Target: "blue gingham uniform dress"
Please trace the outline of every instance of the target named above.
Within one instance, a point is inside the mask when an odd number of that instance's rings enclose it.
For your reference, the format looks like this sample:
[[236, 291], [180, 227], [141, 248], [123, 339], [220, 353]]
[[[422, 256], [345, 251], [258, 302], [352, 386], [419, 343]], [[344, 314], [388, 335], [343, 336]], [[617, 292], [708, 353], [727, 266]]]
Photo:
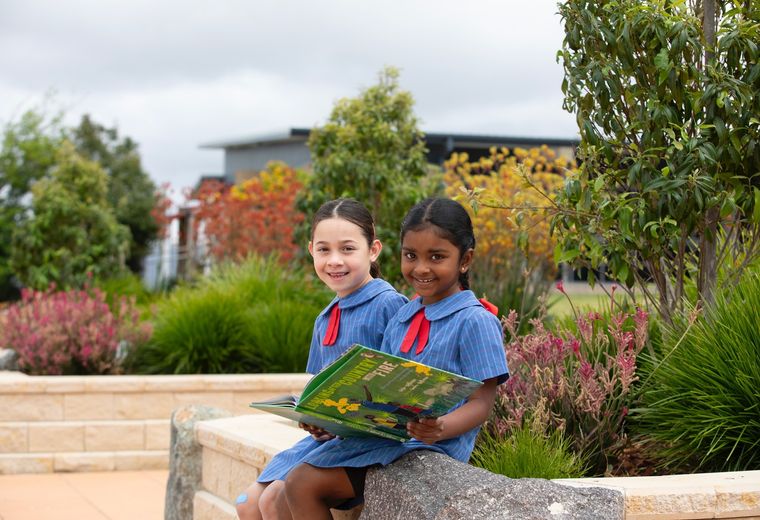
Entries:
[[[508, 379], [508, 370], [504, 348], [502, 328], [498, 319], [483, 307], [472, 292], [468, 290], [459, 292], [431, 305], [426, 306], [425, 313], [430, 325], [428, 344], [420, 354], [416, 355], [416, 340], [407, 354], [400, 352], [400, 346], [413, 317], [422, 306], [419, 297], [408, 303], [392, 318], [385, 332], [381, 349], [390, 353], [478, 380], [496, 378], [499, 385]], [[363, 467], [377, 464], [387, 465], [410, 451], [422, 449], [440, 452], [464, 462], [469, 460], [480, 425], [460, 436], [429, 445], [413, 439], [402, 443], [397, 441], [379, 438], [338, 438], [327, 441], [304, 457], [303, 462], [318, 467]]]
[[[405, 297], [397, 292], [388, 282], [380, 279], [374, 279], [344, 298], [336, 298], [316, 317], [307, 365], [307, 372], [314, 374], [336, 359], [352, 345], [356, 343], [375, 348], [380, 348], [384, 331], [388, 322], [407, 301]], [[291, 449], [282, 451], [274, 457], [258, 477], [257, 482], [266, 483], [275, 480], [283, 480], [291, 469], [300, 462], [304, 456], [324, 443], [315, 441], [311, 435], [296, 443]], [[322, 344], [328, 325], [330, 313], [334, 305], [339, 305], [341, 313], [337, 339], [334, 345], [324, 347]]]

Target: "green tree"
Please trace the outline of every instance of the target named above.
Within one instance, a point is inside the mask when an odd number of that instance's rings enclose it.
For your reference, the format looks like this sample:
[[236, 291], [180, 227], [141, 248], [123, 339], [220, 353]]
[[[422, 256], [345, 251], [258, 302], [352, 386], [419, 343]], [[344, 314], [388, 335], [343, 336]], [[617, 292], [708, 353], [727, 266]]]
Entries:
[[307, 216], [307, 223], [300, 229], [299, 238], [302, 244], [308, 240], [307, 231], [309, 217], [326, 201], [340, 197], [352, 197], [363, 203], [369, 208], [376, 220], [376, 233], [384, 245], [381, 262], [384, 275], [391, 281], [400, 281], [400, 272], [397, 266], [400, 249], [398, 238], [401, 220], [410, 207], [424, 196], [425, 189], [421, 181], [427, 174], [426, 150], [423, 137], [413, 112], [414, 101], [410, 93], [400, 89], [398, 83], [398, 70], [386, 67], [379, 75], [379, 83], [362, 91], [358, 97], [340, 99], [335, 105], [327, 123], [323, 126], [313, 129], [308, 142], [312, 158], [313, 176], [296, 204]]
[[[555, 258], [595, 269], [606, 263], [610, 275], [628, 287], [639, 286], [667, 322], [682, 309], [685, 282], [696, 280], [699, 300], [711, 302], [718, 264], [730, 265], [733, 280], [758, 252], [760, 223], [760, 120], [760, 4], [750, 0], [607, 0], [569, 0], [559, 5], [566, 35], [559, 57], [564, 65], [565, 109], [575, 113], [581, 135], [579, 175], [569, 178], [559, 198], [553, 225], [562, 239]], [[657, 290], [649, 290], [650, 276]]]
[[47, 176], [55, 161], [56, 152], [63, 138], [63, 129], [60, 123], [60, 114], [49, 118], [41, 111], [29, 110], [17, 120], [6, 124], [3, 130], [2, 143], [0, 150], [0, 300], [12, 299], [18, 296], [18, 291], [13, 282], [13, 273], [9, 262], [11, 254], [12, 231], [23, 221], [28, 203], [30, 188], [34, 182]]
[[93, 121], [89, 115], [84, 115], [78, 126], [71, 129], [70, 137], [80, 155], [98, 163], [109, 176], [107, 198], [119, 223], [127, 226], [131, 232], [130, 253], [126, 262], [131, 271], [139, 273], [142, 269], [142, 261], [149, 251], [150, 245], [158, 237], [159, 225], [150, 213], [156, 205], [156, 186], [142, 167], [137, 143], [128, 137], [120, 137], [117, 128], [108, 128]]
[[70, 142], [64, 141], [56, 154], [54, 166], [49, 176], [37, 181], [32, 187], [31, 213], [13, 232], [10, 266], [25, 285], [37, 289], [45, 289], [51, 282], [62, 288], [80, 287], [87, 281], [88, 276], [105, 277], [118, 273], [123, 267], [129, 244], [129, 229], [118, 223], [107, 200], [107, 175], [97, 163], [85, 159], [78, 155]]

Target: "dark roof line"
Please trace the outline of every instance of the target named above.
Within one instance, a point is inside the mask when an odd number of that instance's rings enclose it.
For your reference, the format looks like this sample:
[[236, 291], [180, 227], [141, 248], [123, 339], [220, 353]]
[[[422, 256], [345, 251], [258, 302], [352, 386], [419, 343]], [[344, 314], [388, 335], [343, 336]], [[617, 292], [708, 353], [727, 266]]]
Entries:
[[[520, 145], [533, 146], [540, 145], [577, 147], [580, 139], [574, 138], [555, 138], [512, 136], [505, 136], [481, 134], [466, 134], [431, 132], [424, 133], [427, 144], [453, 144], [458, 143], [481, 144], [485, 146], [502, 145]], [[296, 127], [280, 132], [262, 135], [206, 143], [200, 145], [200, 148], [212, 149], [241, 148], [250, 148], [270, 144], [305, 141], [311, 132], [311, 128], [302, 128]]]

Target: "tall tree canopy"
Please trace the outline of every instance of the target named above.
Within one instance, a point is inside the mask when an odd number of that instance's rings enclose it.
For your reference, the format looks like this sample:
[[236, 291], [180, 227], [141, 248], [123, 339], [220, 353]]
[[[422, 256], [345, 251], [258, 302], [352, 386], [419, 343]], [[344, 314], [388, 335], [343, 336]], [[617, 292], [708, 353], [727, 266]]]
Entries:
[[[73, 153], [79, 159], [85, 158], [97, 164], [100, 172], [106, 175], [106, 207], [115, 215], [116, 221], [128, 229], [128, 256], [125, 263], [134, 271], [140, 271], [143, 256], [147, 254], [150, 243], [159, 236], [160, 229], [154, 214], [161, 206], [156, 187], [142, 167], [136, 143], [128, 137], [120, 137], [116, 128], [108, 128], [95, 122], [85, 114], [77, 127], [65, 127], [62, 123], [62, 114], [51, 115], [44, 108], [26, 111], [19, 119], [5, 124], [0, 145], [0, 301], [18, 297], [18, 275], [10, 265], [14, 244], [12, 237], [15, 230], [37, 214], [32, 207], [32, 189], [36, 183], [53, 178], [53, 172], [67, 165], [58, 162], [64, 158], [69, 161]], [[63, 154], [59, 153], [65, 140], [73, 149]]]
[[60, 122], [60, 116], [48, 117], [40, 112], [28, 111], [20, 118], [5, 125], [0, 150], [0, 300], [7, 300], [18, 296], [18, 290], [13, 281], [13, 271], [10, 265], [11, 247], [13, 231], [25, 218], [32, 183], [47, 176], [56, 159], [56, 153], [61, 144], [64, 132]]
[[31, 215], [14, 229], [11, 254], [11, 267], [25, 285], [40, 290], [53, 283], [62, 288], [81, 287], [90, 276], [98, 277], [116, 274], [123, 268], [129, 245], [129, 229], [117, 222], [106, 198], [108, 177], [98, 164], [78, 156], [71, 142], [65, 141], [56, 154], [55, 165], [50, 174], [33, 185]]
[[71, 129], [70, 137], [79, 154], [99, 164], [108, 176], [107, 200], [114, 210], [117, 221], [129, 228], [131, 234], [130, 249], [127, 265], [133, 272], [141, 271], [143, 259], [148, 252], [151, 244], [157, 237], [159, 226], [151, 213], [156, 204], [156, 186], [142, 166], [137, 143], [128, 137], [120, 137], [117, 128], [108, 128], [93, 121], [89, 115], [84, 115], [78, 126]]
[[[576, 114], [581, 137], [579, 174], [570, 178], [559, 198], [559, 212], [553, 223], [562, 238], [556, 258], [595, 269], [605, 263], [611, 276], [630, 287], [637, 283], [667, 320], [682, 304], [686, 280], [697, 280], [698, 298], [709, 302], [720, 269], [730, 278], [759, 253], [760, 219], [760, 4], [749, 0], [701, 1], [667, 0], [571, 0], [559, 4], [566, 34], [560, 56], [565, 72], [563, 87], [566, 109]], [[648, 281], [655, 283], [656, 293], [649, 292]]]
[[[410, 207], [422, 198], [423, 192], [420, 182], [427, 172], [426, 151], [422, 132], [418, 128], [418, 122], [413, 112], [414, 101], [410, 93], [399, 89], [397, 69], [387, 68], [380, 73], [378, 83], [364, 90], [355, 98], [345, 98], [337, 101], [326, 125], [312, 129], [309, 141], [313, 167], [313, 174], [297, 204], [306, 215], [307, 221], [323, 202], [339, 197], [352, 197], [365, 204], [375, 217], [377, 235], [384, 244], [382, 266], [385, 276], [392, 280], [400, 279], [398, 264], [400, 249], [398, 241], [401, 220]], [[298, 235], [303, 243], [309, 239], [304, 232], [305, 226]]]

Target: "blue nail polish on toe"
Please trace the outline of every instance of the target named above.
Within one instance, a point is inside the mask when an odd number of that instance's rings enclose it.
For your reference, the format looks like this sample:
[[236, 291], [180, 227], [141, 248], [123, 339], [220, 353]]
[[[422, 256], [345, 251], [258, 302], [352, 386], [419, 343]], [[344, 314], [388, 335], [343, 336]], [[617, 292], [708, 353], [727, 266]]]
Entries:
[[243, 493], [239, 495], [236, 500], [236, 504], [242, 504], [248, 501], [248, 495], [245, 493]]

